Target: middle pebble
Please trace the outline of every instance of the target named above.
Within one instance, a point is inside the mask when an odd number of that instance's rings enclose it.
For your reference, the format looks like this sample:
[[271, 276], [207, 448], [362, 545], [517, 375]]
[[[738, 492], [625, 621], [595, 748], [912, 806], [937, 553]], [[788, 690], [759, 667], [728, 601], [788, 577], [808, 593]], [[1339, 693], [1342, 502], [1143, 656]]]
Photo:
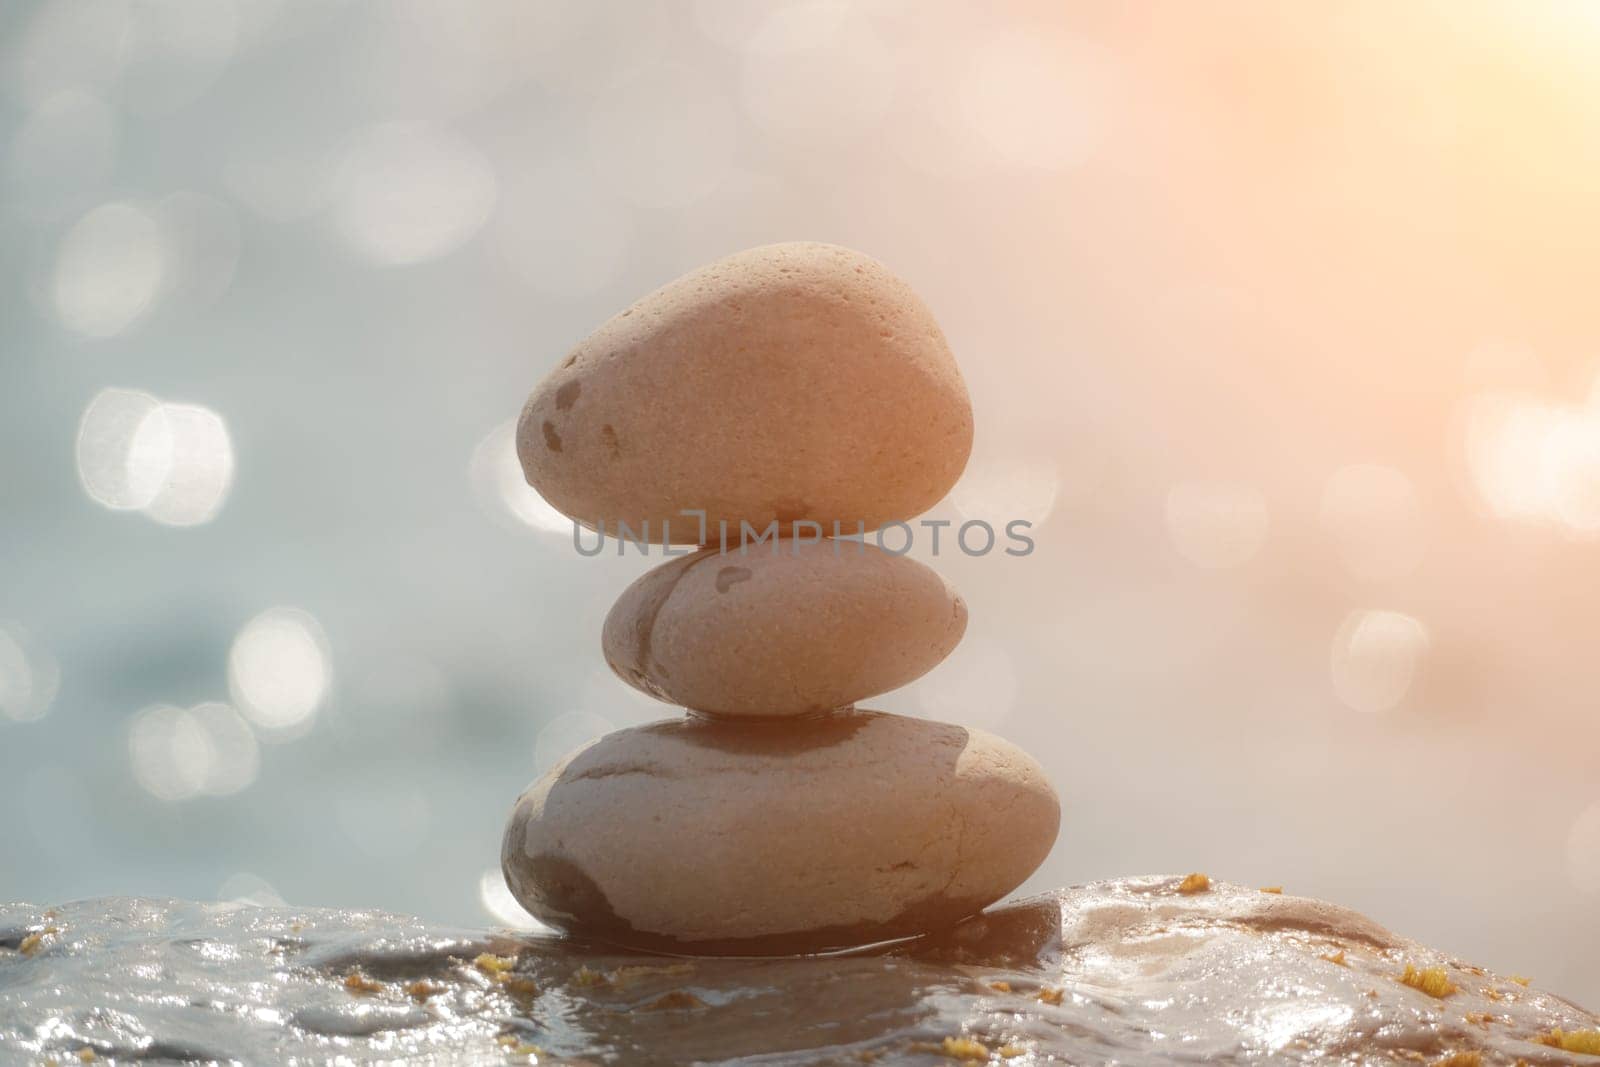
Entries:
[[608, 614], [603, 631], [604, 655], [615, 672], [631, 685], [665, 701], [705, 713], [728, 716], [799, 715], [845, 707], [913, 681], [943, 660], [960, 641], [968, 618], [965, 603], [937, 573], [922, 564], [858, 541], [784, 539], [736, 548], [708, 548], [652, 569], [627, 588]]

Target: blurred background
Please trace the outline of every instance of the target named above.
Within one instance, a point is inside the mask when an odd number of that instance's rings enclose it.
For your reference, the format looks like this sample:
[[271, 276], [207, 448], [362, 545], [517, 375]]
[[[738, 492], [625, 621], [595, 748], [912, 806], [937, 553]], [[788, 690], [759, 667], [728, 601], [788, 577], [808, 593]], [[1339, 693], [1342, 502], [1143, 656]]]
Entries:
[[612, 679], [599, 653], [599, 623], [621, 587], [658, 559], [577, 556], [567, 526], [522, 484], [509, 429], [528, 390], [590, 328], [673, 276], [736, 249], [789, 238], [840, 242], [879, 257], [922, 292], [946, 330], [975, 396], [978, 434], [972, 466], [939, 515], [1034, 520], [1036, 553], [936, 561], [971, 604], [969, 637], [946, 665], [874, 706], [990, 728], [1031, 749], [1057, 782], [1067, 810], [1057, 850], [1024, 891], [1112, 876], [1189, 871], [1338, 900], [1449, 951], [1600, 1005], [1600, 874], [1600, 323], [1593, 294], [1600, 142], [1600, 8], [1588, 2], [1081, 5], [869, 3], [54, 0], [0, 6], [0, 899], [52, 902], [110, 893], [383, 907], [459, 924], [523, 922], [497, 874], [500, 830], [514, 796], [561, 753], [603, 731], [671, 713]]

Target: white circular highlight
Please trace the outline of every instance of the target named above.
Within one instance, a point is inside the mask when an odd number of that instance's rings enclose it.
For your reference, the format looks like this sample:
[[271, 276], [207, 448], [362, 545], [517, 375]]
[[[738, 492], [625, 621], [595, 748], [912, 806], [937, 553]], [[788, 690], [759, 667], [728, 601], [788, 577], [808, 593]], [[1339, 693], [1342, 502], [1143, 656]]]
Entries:
[[228, 667], [230, 688], [234, 701], [250, 720], [270, 735], [295, 736], [307, 729], [325, 703], [331, 683], [331, 661], [323, 631], [313, 616], [303, 611], [287, 607], [276, 607], [260, 613], [241, 628], [230, 649]]
[[499, 924], [512, 929], [525, 932], [553, 932], [551, 928], [527, 912], [517, 901], [506, 884], [502, 871], [498, 868], [483, 871], [479, 884], [479, 897], [484, 910]]
[[226, 704], [209, 703], [186, 709], [166, 704], [149, 707], [138, 712], [130, 725], [128, 745], [135, 782], [152, 795], [167, 801], [183, 801], [202, 795], [224, 796], [240, 792], [255, 781], [259, 767], [259, 753], [255, 736], [239, 714]]
[[220, 512], [233, 483], [235, 458], [225, 422], [212, 410], [196, 405], [163, 403], [144, 417], [131, 442], [128, 454], [130, 484], [143, 486], [155, 481], [159, 487], [142, 509], [147, 516], [167, 526], [192, 526], [208, 523]]
[[1572, 411], [1559, 420], [1545, 438], [1540, 460], [1540, 479], [1545, 491], [1549, 515], [1577, 533], [1590, 534], [1600, 532], [1600, 413]]
[[1491, 514], [1499, 518], [1556, 523], [1584, 536], [1600, 533], [1600, 412], [1586, 406], [1556, 406], [1518, 393], [1489, 393], [1473, 398], [1464, 411], [1465, 458], [1474, 489]]
[[160, 408], [160, 402], [150, 395], [136, 390], [108, 388], [97, 394], [86, 408], [80, 421], [76, 444], [76, 465], [80, 482], [91, 499], [112, 510], [139, 510], [149, 504], [160, 490], [167, 473], [166, 465], [150, 460], [146, 454], [151, 443], [146, 437], [139, 459], [133, 456], [133, 446], [148, 418]]
[[540, 532], [567, 537], [572, 536], [573, 522], [547, 502], [526, 480], [516, 450], [515, 441], [516, 419], [501, 424], [484, 437], [474, 451], [469, 464], [469, 477], [481, 503], [494, 514], [505, 516]]
[[126, 203], [112, 203], [100, 206], [81, 218], [65, 236], [57, 257], [53, 283], [54, 308], [61, 323], [70, 330], [89, 337], [105, 339], [123, 332], [147, 314], [161, 289], [167, 267], [167, 252], [161, 227], [145, 211]]
[[1354, 710], [1366, 713], [1390, 711], [1404, 700], [1430, 647], [1429, 631], [1419, 620], [1398, 612], [1382, 610], [1364, 610], [1351, 613], [1340, 627], [1333, 641], [1330, 666], [1334, 689], [1341, 702]]
[[1028, 521], [1034, 528], [1042, 525], [1055, 509], [1060, 487], [1059, 475], [1054, 464], [1047, 461], [1011, 458], [980, 460], [970, 463], [951, 493], [952, 502], [964, 519], [986, 521], [1003, 534], [1007, 524], [1017, 520]]

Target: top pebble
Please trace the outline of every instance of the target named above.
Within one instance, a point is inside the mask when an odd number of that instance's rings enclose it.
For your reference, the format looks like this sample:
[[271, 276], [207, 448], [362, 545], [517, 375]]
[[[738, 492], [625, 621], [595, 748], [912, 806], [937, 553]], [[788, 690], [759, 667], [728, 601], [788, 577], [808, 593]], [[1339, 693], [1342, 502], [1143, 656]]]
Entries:
[[518, 422], [517, 449], [527, 480], [554, 507], [587, 526], [654, 543], [691, 544], [718, 541], [721, 522], [736, 540], [743, 522], [759, 533], [775, 522], [783, 533], [802, 521], [817, 523], [825, 535], [869, 530], [925, 512], [949, 491], [966, 464], [974, 431], [969, 396], [945, 339], [928, 309], [908, 286], [875, 260], [845, 248], [817, 243], [785, 243], [739, 252], [671, 282], [610, 320], [576, 347], [533, 391]]

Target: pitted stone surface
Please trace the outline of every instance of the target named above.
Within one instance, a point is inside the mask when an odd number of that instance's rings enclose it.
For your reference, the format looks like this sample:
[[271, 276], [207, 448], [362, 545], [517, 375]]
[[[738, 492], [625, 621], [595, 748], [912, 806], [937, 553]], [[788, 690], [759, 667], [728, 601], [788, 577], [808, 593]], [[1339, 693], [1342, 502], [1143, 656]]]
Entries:
[[[744, 521], [757, 530], [813, 521], [819, 534], [851, 533], [919, 515], [944, 496], [960, 475], [970, 452], [973, 424], [968, 392], [938, 324], [911, 288], [870, 256], [832, 245], [799, 242], [758, 247], [726, 257], [667, 284], [602, 325], [559, 363], [530, 395], [519, 421], [516, 446], [528, 481], [557, 509], [589, 526], [616, 532], [619, 524], [655, 543], [691, 544], [717, 542], [723, 521], [735, 540]], [[702, 510], [709, 534], [702, 540], [697, 520], [680, 512]]]
[[1040, 767], [1021, 749], [979, 730], [871, 711], [849, 711], [808, 718], [757, 722], [684, 717], [612, 733], [567, 758], [519, 798], [505, 833], [502, 862], [508, 884], [523, 906], [552, 925], [633, 947], [738, 954], [834, 949], [918, 933], [970, 915], [1015, 889], [1042, 862], [1056, 836], [1060, 807]]
[[939, 664], [958, 644], [968, 621], [965, 602], [936, 572], [918, 562], [857, 541], [782, 541], [735, 549], [711, 548], [655, 567], [627, 588], [608, 614], [603, 631], [603, 652], [614, 671], [628, 683], [669, 703], [729, 717], [799, 715], [846, 707], [909, 683]]

